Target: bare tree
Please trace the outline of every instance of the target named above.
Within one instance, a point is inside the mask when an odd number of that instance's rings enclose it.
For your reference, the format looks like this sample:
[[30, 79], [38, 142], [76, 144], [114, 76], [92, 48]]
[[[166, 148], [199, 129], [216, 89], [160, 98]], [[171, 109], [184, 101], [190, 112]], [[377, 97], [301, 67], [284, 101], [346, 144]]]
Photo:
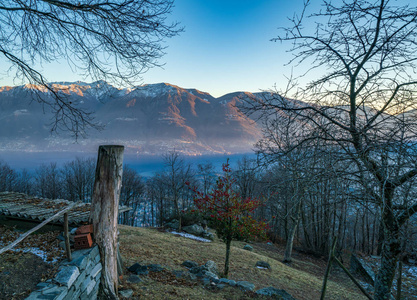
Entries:
[[236, 186], [237, 184], [238, 189], [237, 191], [242, 198], [243, 199], [249, 198], [253, 198], [255, 194], [258, 180], [257, 175], [257, 170], [258, 164], [257, 166], [256, 160], [248, 158], [247, 156], [243, 156], [237, 163], [237, 167], [233, 175], [236, 181]]
[[96, 161], [92, 158], [85, 158], [77, 157], [75, 160], [65, 163], [62, 169], [62, 177], [63, 183], [65, 190], [65, 197], [67, 200], [76, 201], [90, 202], [93, 191], [94, 179], [94, 173]]
[[167, 196], [167, 190], [164, 183], [163, 174], [161, 172], [153, 174], [155, 175], [149, 179], [146, 186], [147, 190], [148, 197], [151, 203], [151, 207], [155, 207], [154, 215], [153, 217], [157, 221], [156, 223], [160, 226], [162, 226], [167, 216], [167, 211], [166, 207], [167, 201], [166, 202]]
[[119, 218], [122, 224], [133, 226], [135, 226], [135, 217], [137, 216], [140, 203], [143, 199], [143, 196], [145, 192], [145, 185], [142, 177], [132, 168], [125, 164], [123, 171], [122, 187], [121, 191], [120, 200], [120, 204], [128, 206], [132, 208], [132, 210], [123, 213]]
[[189, 194], [191, 193], [186, 185], [186, 182], [190, 182], [193, 173], [190, 164], [185, 163], [183, 159], [178, 152], [174, 151], [164, 155], [164, 159], [166, 170], [163, 175], [164, 180], [164, 184], [166, 185], [169, 192], [169, 195], [174, 204], [175, 209], [179, 220], [179, 231], [181, 231], [182, 224], [182, 211], [181, 206], [184, 207], [183, 199], [184, 193]]
[[208, 162], [204, 164], [198, 164], [197, 167], [198, 176], [200, 180], [201, 184], [201, 189], [204, 194], [206, 194], [211, 190], [214, 185], [216, 181], [216, 178], [214, 166], [211, 162]]
[[[292, 20], [293, 26], [285, 30], [275, 41], [291, 42], [294, 58], [290, 63], [308, 64], [316, 77], [303, 88], [299, 88], [292, 94], [274, 94], [261, 100], [252, 98], [252, 110], [265, 112], [278, 111], [293, 115], [306, 125], [299, 130], [304, 137], [298, 145], [304, 144], [312, 138], [320, 138], [336, 151], [343, 153], [352, 163], [349, 167], [355, 170], [363, 191], [364, 199], [370, 197], [380, 210], [384, 237], [381, 255], [381, 265], [377, 275], [375, 286], [375, 299], [389, 299], [400, 250], [399, 230], [411, 216], [417, 212], [417, 198], [401, 198], [401, 190], [407, 187], [417, 175], [417, 156], [415, 156], [417, 124], [415, 112], [416, 104], [417, 81], [415, 77], [417, 54], [417, 8], [412, 5], [400, 7], [392, 5], [390, 0], [357, 0], [344, 1], [338, 6], [324, 0], [322, 10], [306, 19], [308, 4], [300, 16], [295, 16]], [[303, 100], [304, 102], [289, 99]]]
[[[278, 155], [286, 152], [291, 149], [292, 145], [296, 140], [296, 132], [294, 132], [293, 120], [289, 118], [283, 120], [279, 118], [271, 122], [268, 122], [264, 128], [264, 138], [257, 143], [258, 150], [260, 154], [264, 154], [264, 160], [277, 162], [280, 172], [286, 175], [286, 179], [280, 182], [280, 193], [281, 197], [287, 195], [285, 203], [286, 210], [283, 216], [285, 222], [286, 234], [286, 247], [283, 262], [288, 263], [292, 263], [292, 252], [294, 240], [301, 215], [301, 209], [303, 204], [304, 194], [308, 183], [305, 174], [308, 174], [308, 165], [306, 157], [306, 152], [301, 149], [296, 149], [299, 151], [293, 151], [284, 155]], [[271, 149], [269, 142], [276, 146], [279, 153], [275, 150], [270, 154], [266, 149]], [[280, 123], [284, 120], [285, 124]]]
[[163, 40], [177, 35], [182, 29], [175, 23], [166, 23], [173, 6], [173, 0], [122, 0], [118, 1], [96, 0], [91, 1], [55, 0], [13, 0], [11, 1], [2, 1], [0, 5], [0, 52], [9, 64], [11, 72], [17, 77], [32, 84], [41, 85], [41, 89], [49, 91], [53, 98], [37, 97], [38, 101], [51, 108], [55, 115], [52, 130], [69, 130], [77, 134], [83, 134], [87, 126], [95, 126], [89, 112], [82, 110], [66, 96], [66, 92], [50, 84], [41, 71], [44, 64], [64, 59], [72, 69], [84, 76], [90, 76], [94, 79], [105, 80], [118, 83], [130, 84], [139, 79], [142, 74], [152, 67], [161, 65], [158, 61], [164, 53]]
[[[300, 125], [297, 120], [289, 117], [268, 118], [263, 127], [263, 137], [257, 144], [258, 160], [269, 166], [269, 170], [273, 174], [265, 178], [268, 189], [276, 195], [269, 199], [269, 205], [273, 205], [279, 211], [274, 214], [282, 224], [281, 230], [286, 241], [286, 248], [283, 261], [289, 264], [292, 260], [292, 252], [294, 241], [301, 218], [303, 219], [304, 233], [304, 245], [307, 251], [316, 253], [325, 254], [329, 234], [330, 226], [319, 226], [324, 222], [328, 224], [329, 217], [327, 212], [324, 219], [319, 213], [324, 210], [328, 211], [329, 197], [319, 188], [324, 185], [328, 187], [327, 177], [324, 171], [325, 154], [321, 152], [318, 144], [313, 139], [310, 143], [294, 148], [299, 141], [297, 132]], [[276, 225], [274, 230], [278, 230]], [[322, 202], [326, 202], [327, 206]], [[314, 231], [309, 231], [314, 228]]]
[[34, 180], [33, 176], [27, 169], [23, 169], [19, 174], [15, 190], [19, 192], [21, 192], [30, 195], [33, 193], [34, 187]]
[[65, 163], [62, 169], [63, 182], [65, 189], [65, 196], [67, 200], [76, 201], [91, 202], [92, 193], [94, 181], [95, 164], [97, 164], [93, 158], [83, 158], [77, 157], [75, 160]]
[[18, 179], [18, 175], [15, 170], [10, 167], [7, 163], [4, 163], [0, 161], [0, 191], [13, 191], [15, 190]]
[[42, 164], [36, 171], [36, 186], [37, 194], [41, 197], [52, 199], [57, 199], [63, 197], [62, 174], [60, 169], [58, 168], [57, 163], [54, 162], [49, 164]]

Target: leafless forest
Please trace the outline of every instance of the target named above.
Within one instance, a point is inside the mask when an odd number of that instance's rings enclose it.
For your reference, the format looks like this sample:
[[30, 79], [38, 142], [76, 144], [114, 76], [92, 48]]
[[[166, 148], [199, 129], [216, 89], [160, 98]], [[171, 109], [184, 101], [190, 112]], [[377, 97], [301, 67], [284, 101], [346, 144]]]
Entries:
[[[278, 162], [268, 165], [260, 164], [260, 161], [243, 158], [239, 161], [234, 171], [237, 189], [242, 198], [252, 197], [261, 199], [264, 203], [255, 213], [256, 218], [267, 221], [270, 227], [269, 238], [272, 242], [287, 243], [287, 254], [284, 260], [291, 261], [291, 248], [292, 244], [300, 250], [320, 256], [327, 256], [333, 237], [338, 236], [338, 251], [340, 256], [344, 251], [375, 255], [380, 254], [383, 237], [383, 231], [380, 224], [380, 211], [371, 200], [363, 201], [364, 195], [361, 187], [349, 171], [349, 165], [345, 165], [345, 173], [336, 172], [335, 162], [337, 153], [326, 153], [317, 151], [293, 152], [280, 158]], [[164, 155], [165, 169], [149, 178], [144, 178], [126, 164], [124, 168], [122, 189], [120, 203], [134, 208], [120, 217], [121, 224], [141, 226], [160, 226], [178, 215], [177, 203], [182, 214], [186, 215], [193, 207], [193, 193], [185, 183], [188, 182], [206, 192], [213, 188], [218, 175], [212, 163], [192, 165], [185, 162], [183, 158], [175, 152]], [[59, 167], [54, 163], [42, 165], [33, 173], [23, 170], [19, 172], [12, 169], [6, 162], [0, 164], [0, 190], [21, 192], [47, 198], [90, 201], [94, 180], [95, 160], [78, 158]], [[417, 219], [413, 218], [406, 222], [401, 232], [401, 251], [403, 259], [415, 259], [417, 248]], [[401, 192], [403, 197], [412, 197], [414, 192], [411, 184]]]

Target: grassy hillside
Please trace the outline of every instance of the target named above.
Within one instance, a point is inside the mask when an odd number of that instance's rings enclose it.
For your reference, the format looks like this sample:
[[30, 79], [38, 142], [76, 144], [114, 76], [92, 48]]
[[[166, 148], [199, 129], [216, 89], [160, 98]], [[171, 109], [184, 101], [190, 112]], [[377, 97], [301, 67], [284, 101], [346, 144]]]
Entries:
[[[127, 283], [126, 279], [129, 275], [127, 271], [122, 281], [120, 289], [130, 288], [134, 290], [134, 297], [145, 299], [248, 299], [253, 298], [254, 294], [245, 294], [236, 288], [228, 287], [220, 290], [214, 287], [206, 286], [199, 282], [176, 278], [170, 271], [187, 269], [180, 264], [186, 260], [193, 260], [201, 265], [210, 260], [216, 262], [222, 273], [225, 255], [225, 245], [219, 240], [209, 243], [200, 242], [153, 229], [124, 226], [119, 226], [120, 233], [120, 247], [125, 266], [129, 266], [137, 262], [141, 264], [160, 264], [166, 267], [168, 271], [152, 274], [147, 277], [142, 277], [143, 282], [136, 284]], [[281, 250], [276, 246], [263, 243], [252, 244], [254, 251], [250, 252], [242, 249], [245, 243], [241, 242], [232, 242], [229, 278], [238, 281], [248, 281], [254, 283], [257, 289], [272, 286], [279, 289], [284, 289], [297, 299], [311, 300], [320, 298], [320, 294], [325, 265], [325, 261], [312, 259], [306, 256], [296, 255], [294, 263], [290, 266], [281, 263], [282, 257]], [[344, 275], [336, 270], [332, 272], [325, 299], [366, 299], [350, 282]], [[271, 266], [271, 270], [266, 270], [255, 268], [255, 263], [260, 260], [268, 262]]]

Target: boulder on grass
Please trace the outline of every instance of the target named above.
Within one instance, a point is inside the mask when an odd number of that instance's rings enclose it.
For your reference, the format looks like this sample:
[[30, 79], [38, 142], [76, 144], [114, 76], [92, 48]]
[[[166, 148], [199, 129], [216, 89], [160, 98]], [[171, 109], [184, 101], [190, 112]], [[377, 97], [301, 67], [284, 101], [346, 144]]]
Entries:
[[249, 251], [253, 251], [253, 247], [247, 244], [242, 248], [245, 250]]
[[263, 269], [271, 269], [271, 266], [269, 265], [270, 264], [264, 261], [258, 261], [255, 266], [258, 268]]
[[202, 237], [208, 239], [212, 241], [214, 241], [215, 236], [214, 235], [214, 234], [210, 232], [205, 231], [202, 233]]
[[220, 278], [219, 281], [220, 284], [227, 284], [231, 286], [236, 286], [236, 281], [225, 278]]
[[141, 265], [137, 263], [128, 268], [129, 271], [138, 275], [147, 275], [148, 273], [148, 267], [145, 265]]
[[218, 275], [218, 268], [215, 262], [210, 260], [209, 261], [208, 260], [204, 266], [207, 271], [212, 273]]
[[179, 221], [175, 219], [165, 224], [165, 226], [172, 229], [177, 230], [179, 229]]
[[196, 224], [193, 225], [187, 226], [186, 226], [182, 228], [182, 230], [190, 234], [192, 234], [198, 236], [202, 235], [202, 234], [204, 231], [203, 227], [200, 226]]
[[140, 283], [142, 281], [139, 276], [135, 275], [131, 275], [127, 278], [127, 282], [132, 283]]
[[160, 266], [162, 265], [156, 264], [151, 264], [147, 265], [148, 270], [152, 272], [160, 272], [164, 270], [164, 267]]
[[209, 279], [211, 282], [218, 283], [219, 281], [219, 279], [217, 275], [211, 272], [207, 271], [206, 273], [205, 271], [204, 277]]
[[235, 285], [243, 291], [253, 291], [255, 289], [255, 285], [252, 283], [245, 281], [238, 281]]
[[184, 266], [190, 269], [196, 267], [198, 267], [198, 264], [196, 262], [189, 260], [187, 260], [183, 262], [182, 265], [183, 266]]
[[205, 264], [201, 266], [191, 267], [189, 272], [200, 278], [205, 277], [205, 274], [208, 272], [214, 274], [217, 278], [218, 280], [218, 268], [215, 262], [211, 261], [207, 261], [206, 264]]

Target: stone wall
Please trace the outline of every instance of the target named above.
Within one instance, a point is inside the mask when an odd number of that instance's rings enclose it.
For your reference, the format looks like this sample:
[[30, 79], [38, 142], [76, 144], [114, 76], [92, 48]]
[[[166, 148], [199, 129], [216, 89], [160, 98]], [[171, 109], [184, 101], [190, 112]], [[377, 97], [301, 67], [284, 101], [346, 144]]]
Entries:
[[97, 245], [94, 248], [80, 250], [72, 252], [72, 259], [71, 263], [66, 260], [62, 262], [56, 275], [55, 278], [42, 282], [37, 285], [38, 289], [30, 294], [26, 299], [27, 300], [43, 299], [66, 300], [78, 299], [85, 300], [83, 299], [93, 300], [97, 299], [97, 295], [100, 281], [102, 266], [100, 262], [100, 255]]

